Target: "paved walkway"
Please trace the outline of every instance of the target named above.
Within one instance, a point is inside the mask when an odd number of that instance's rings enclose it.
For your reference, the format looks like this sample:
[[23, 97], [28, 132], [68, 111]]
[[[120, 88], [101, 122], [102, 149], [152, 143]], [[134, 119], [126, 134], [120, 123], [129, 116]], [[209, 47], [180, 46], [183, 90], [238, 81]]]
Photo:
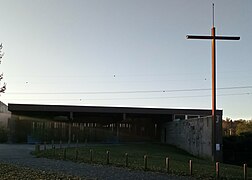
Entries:
[[30, 145], [22, 144], [24, 145], [16, 144], [0, 144], [0, 162], [2, 162], [19, 165], [31, 168], [38, 169], [46, 171], [57, 172], [67, 174], [75, 175], [92, 179], [117, 180], [126, 180], [131, 179], [142, 180], [146, 179], [150, 180], [154, 179], [163, 180], [167, 179], [174, 180], [180, 180], [191, 179], [193, 178], [185, 177], [171, 176], [167, 174], [139, 171], [109, 166], [99, 165], [94, 165], [83, 163], [76, 163], [68, 161], [53, 160], [44, 158], [36, 158], [29, 153], [34, 149], [34, 145]]

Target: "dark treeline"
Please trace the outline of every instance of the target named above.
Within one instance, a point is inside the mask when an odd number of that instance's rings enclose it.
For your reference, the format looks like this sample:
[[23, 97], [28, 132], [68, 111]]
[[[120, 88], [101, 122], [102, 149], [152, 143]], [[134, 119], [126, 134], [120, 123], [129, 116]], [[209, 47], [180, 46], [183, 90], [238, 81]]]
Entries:
[[228, 118], [225, 120], [223, 120], [223, 136], [224, 134], [223, 141], [223, 152], [224, 162], [234, 164], [240, 165], [244, 163], [246, 163], [250, 166], [252, 166], [252, 120], [249, 121], [243, 120], [232, 121], [232, 120]]

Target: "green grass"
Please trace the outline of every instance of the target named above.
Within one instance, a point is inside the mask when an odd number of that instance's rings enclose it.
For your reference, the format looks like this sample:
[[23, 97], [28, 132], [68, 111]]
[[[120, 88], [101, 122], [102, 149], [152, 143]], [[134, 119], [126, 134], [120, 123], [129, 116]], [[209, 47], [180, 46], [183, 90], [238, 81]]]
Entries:
[[[125, 153], [128, 153], [128, 168], [133, 169], [144, 170], [144, 160], [143, 156], [146, 155], [148, 156], [148, 170], [152, 171], [165, 172], [165, 158], [169, 156], [170, 162], [170, 174], [188, 176], [189, 174], [189, 160], [192, 160], [193, 164], [193, 176], [199, 179], [215, 179], [215, 163], [208, 160], [204, 160], [193, 156], [189, 154], [184, 151], [173, 146], [157, 144], [132, 144], [112, 145], [103, 145], [88, 145], [84, 147], [78, 147], [78, 157], [76, 161], [76, 148], [66, 148], [66, 159], [73, 161], [91, 163], [102, 164], [106, 164], [106, 151], [110, 151], [110, 165], [116, 166], [125, 167]], [[220, 163], [220, 176], [224, 179], [243, 179], [243, 169], [241, 165], [241, 167]], [[34, 154], [38, 157], [44, 157], [58, 159], [64, 159], [63, 154], [64, 149], [56, 149], [54, 155], [54, 150], [50, 149], [49, 150], [37, 152]], [[93, 152], [93, 162], [90, 161], [90, 148]], [[248, 167], [249, 177], [251, 177], [251, 173], [252, 169]]]
[[8, 164], [0, 163], [0, 179], [3, 180], [10, 180], [29, 179], [34, 180], [41, 179], [45, 179], [49, 180], [52, 179], [71, 180], [75, 180], [84, 179], [77, 176], [65, 175], [61, 173], [56, 173], [48, 172], [40, 170], [36, 170], [34, 169], [17, 166]]

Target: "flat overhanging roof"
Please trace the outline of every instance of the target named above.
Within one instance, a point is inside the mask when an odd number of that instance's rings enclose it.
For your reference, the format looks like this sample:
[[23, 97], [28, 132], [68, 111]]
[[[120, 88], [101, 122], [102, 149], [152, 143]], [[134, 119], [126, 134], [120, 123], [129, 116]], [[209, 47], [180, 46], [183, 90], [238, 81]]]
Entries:
[[[153, 108], [131, 107], [120, 107], [98, 106], [81, 106], [59, 105], [50, 105], [28, 104], [8, 104], [8, 110], [14, 114], [33, 112], [60, 112], [87, 113], [110, 113], [115, 114], [119, 113], [134, 114], [151, 114], [156, 115], [175, 114], [196, 115], [208, 116], [211, 115], [211, 110], [201, 109], [186, 109], [164, 108]], [[222, 110], [218, 110], [216, 115], [222, 115]]]

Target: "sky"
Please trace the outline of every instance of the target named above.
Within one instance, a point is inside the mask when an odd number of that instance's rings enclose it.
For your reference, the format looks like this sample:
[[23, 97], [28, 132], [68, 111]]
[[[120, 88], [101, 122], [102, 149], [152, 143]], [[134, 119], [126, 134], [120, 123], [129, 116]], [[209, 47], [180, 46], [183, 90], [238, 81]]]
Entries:
[[80, 105], [142, 107], [181, 108], [190, 108], [211, 109], [211, 40], [187, 40], [185, 36], [189, 34], [202, 35], [210, 35], [212, 26], [212, 3], [215, 3], [215, 26], [217, 35], [224, 35], [241, 36], [241, 41], [218, 41], [216, 46], [217, 54], [217, 108], [223, 110], [224, 118], [228, 117], [232, 119], [252, 119], [252, 44], [252, 8], [252, 0], [239, 1], [235, 0], [189, 0], [91, 0], [0, 0], [0, 13], [1, 17], [0, 30], [0, 41], [3, 45], [4, 56], [0, 65], [0, 71], [5, 75], [0, 84], [7, 83], [6, 93], [0, 95], [0, 100], [5, 103]]

